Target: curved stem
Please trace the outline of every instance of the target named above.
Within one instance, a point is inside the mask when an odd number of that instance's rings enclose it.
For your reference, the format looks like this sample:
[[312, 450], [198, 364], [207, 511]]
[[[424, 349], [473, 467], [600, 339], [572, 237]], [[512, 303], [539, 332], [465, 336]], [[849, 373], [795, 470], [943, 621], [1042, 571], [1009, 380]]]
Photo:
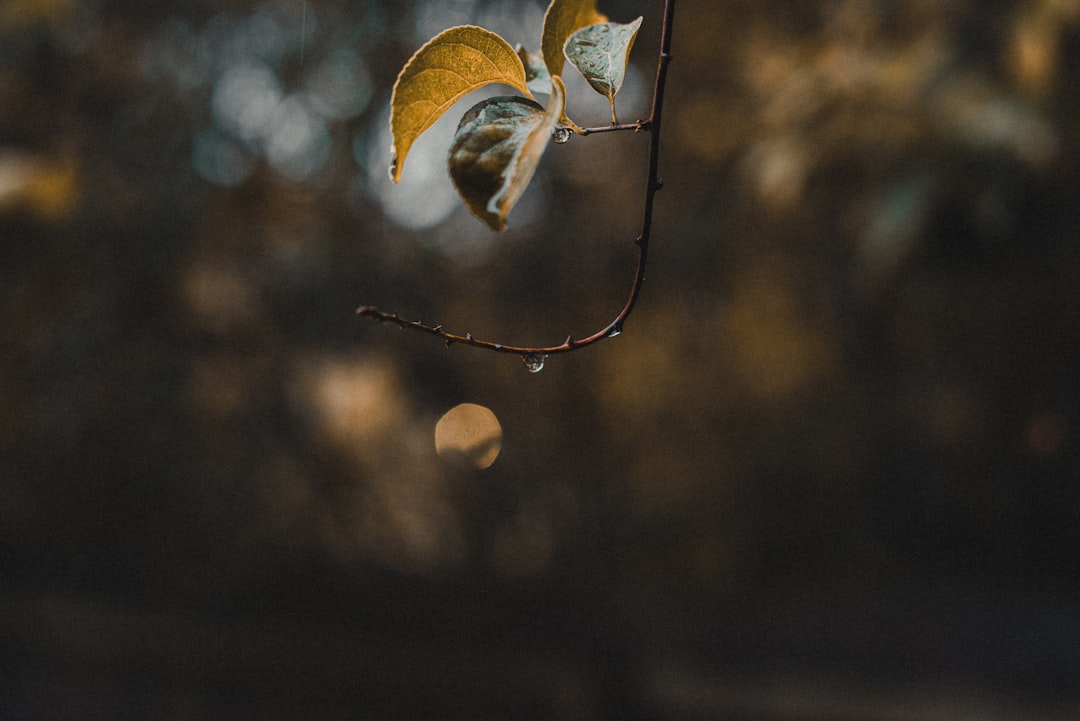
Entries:
[[660, 46], [650, 117], [636, 123], [577, 129], [580, 134], [586, 135], [594, 133], [631, 130], [638, 132], [645, 130], [650, 131], [649, 162], [644, 201], [641, 230], [635, 241], [638, 248], [638, 257], [630, 293], [623, 307], [616, 317], [602, 329], [578, 340], [569, 335], [561, 344], [546, 346], [516, 346], [478, 339], [470, 333], [463, 335], [447, 332], [441, 324], [431, 325], [403, 318], [395, 313], [382, 311], [372, 306], [360, 306], [355, 313], [359, 316], [392, 323], [406, 329], [421, 331], [443, 339], [447, 346], [457, 343], [503, 353], [517, 354], [526, 357], [539, 357], [568, 352], [586, 347], [617, 334], [636, 305], [644, 280], [651, 230], [655, 195], [664, 185], [658, 175], [661, 120], [667, 71], [671, 58], [671, 39], [675, 0], [665, 0]]

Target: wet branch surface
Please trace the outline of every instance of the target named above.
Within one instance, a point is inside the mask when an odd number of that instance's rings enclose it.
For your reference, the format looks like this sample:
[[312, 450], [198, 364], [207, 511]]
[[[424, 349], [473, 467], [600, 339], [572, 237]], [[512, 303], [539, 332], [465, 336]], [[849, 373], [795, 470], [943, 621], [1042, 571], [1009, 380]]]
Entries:
[[649, 161], [640, 233], [635, 240], [638, 250], [638, 257], [630, 293], [623, 307], [614, 319], [597, 332], [582, 338], [575, 338], [569, 335], [560, 344], [547, 346], [521, 346], [480, 339], [470, 333], [460, 334], [447, 331], [442, 324], [432, 325], [404, 318], [396, 313], [383, 311], [373, 306], [361, 306], [356, 311], [358, 316], [391, 323], [401, 327], [426, 333], [442, 339], [448, 347], [456, 343], [493, 351], [520, 355], [530, 370], [540, 370], [547, 356], [579, 350], [621, 333], [625, 322], [635, 307], [644, 282], [652, 224], [653, 208], [656, 193], [662, 188], [663, 182], [659, 177], [659, 150], [662, 112], [667, 71], [671, 58], [671, 39], [675, 0], [665, 0], [660, 47], [650, 117], [635, 123], [614, 124], [607, 126], [579, 129], [579, 135], [619, 131], [650, 132]]

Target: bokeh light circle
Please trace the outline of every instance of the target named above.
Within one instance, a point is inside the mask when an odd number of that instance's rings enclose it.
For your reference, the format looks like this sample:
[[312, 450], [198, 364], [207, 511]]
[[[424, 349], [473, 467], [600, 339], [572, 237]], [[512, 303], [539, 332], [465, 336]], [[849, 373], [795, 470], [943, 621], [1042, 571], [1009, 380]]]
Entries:
[[437, 453], [442, 457], [479, 469], [488, 468], [494, 463], [501, 449], [503, 435], [501, 426], [495, 414], [489, 409], [483, 406], [471, 403], [463, 403], [456, 406], [443, 415], [437, 423], [435, 429], [435, 444]]

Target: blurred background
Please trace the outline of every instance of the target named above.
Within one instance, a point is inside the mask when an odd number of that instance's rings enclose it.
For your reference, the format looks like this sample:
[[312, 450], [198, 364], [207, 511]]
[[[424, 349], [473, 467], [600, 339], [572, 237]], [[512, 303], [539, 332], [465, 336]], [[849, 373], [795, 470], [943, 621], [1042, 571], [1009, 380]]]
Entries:
[[[554, 344], [600, 330], [622, 306], [633, 274], [648, 136], [610, 133], [551, 146], [507, 233], [494, 235], [462, 208], [445, 171], [445, 152], [466, 100], [413, 148], [400, 186], [389, 183], [388, 99], [397, 71], [421, 43], [451, 24], [477, 23], [536, 50], [545, 6], [538, 0], [176, 0], [3, 0], [0, 20], [0, 719], [39, 719], [1077, 719], [1080, 696], [1080, 1], [866, 0], [799, 1], [681, 0], [676, 14], [651, 261], [643, 294], [622, 335], [528, 373], [518, 358], [474, 350], [354, 317], [361, 303], [510, 344]], [[662, 2], [602, 0], [600, 9], [619, 22], [645, 17], [618, 107], [623, 121], [648, 115]], [[435, 451], [435, 423], [461, 402], [487, 407], [502, 426], [501, 452], [488, 469]], [[567, 112], [581, 124], [605, 124], [607, 103], [573, 76]]]

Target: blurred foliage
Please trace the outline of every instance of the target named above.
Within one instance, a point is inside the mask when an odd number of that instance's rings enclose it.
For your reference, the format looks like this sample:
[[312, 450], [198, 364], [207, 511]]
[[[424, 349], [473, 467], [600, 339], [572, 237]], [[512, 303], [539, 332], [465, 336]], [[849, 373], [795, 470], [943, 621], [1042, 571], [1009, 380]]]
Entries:
[[[1080, 327], [1080, 4], [1072, 0], [803, 2], [681, 1], [676, 18], [653, 253], [642, 300], [621, 336], [527, 374], [519, 362], [356, 321], [352, 309], [365, 302], [507, 342], [548, 343], [599, 329], [618, 311], [631, 277], [646, 145], [633, 135], [580, 137], [549, 151], [507, 234], [495, 237], [457, 206], [443, 156], [452, 123], [412, 149], [408, 182], [390, 184], [387, 103], [396, 71], [422, 41], [450, 24], [475, 23], [512, 38], [535, 36], [544, 6], [531, 0], [293, 1], [16, 0], [0, 6], [0, 717], [22, 718], [810, 718], [1070, 718], [1080, 700], [1080, 486]], [[473, 472], [438, 457], [432, 437], [438, 417], [462, 401], [490, 407], [503, 427], [502, 453], [490, 469]], [[609, 1], [601, 9], [615, 21], [646, 16], [620, 99], [620, 116], [646, 115], [661, 3]], [[580, 122], [606, 123], [607, 101], [567, 111]]]

